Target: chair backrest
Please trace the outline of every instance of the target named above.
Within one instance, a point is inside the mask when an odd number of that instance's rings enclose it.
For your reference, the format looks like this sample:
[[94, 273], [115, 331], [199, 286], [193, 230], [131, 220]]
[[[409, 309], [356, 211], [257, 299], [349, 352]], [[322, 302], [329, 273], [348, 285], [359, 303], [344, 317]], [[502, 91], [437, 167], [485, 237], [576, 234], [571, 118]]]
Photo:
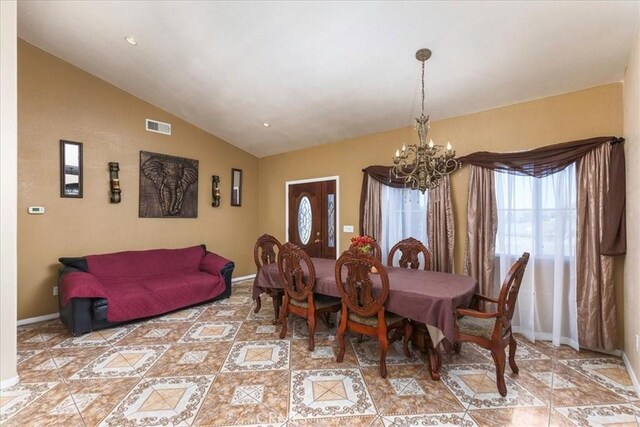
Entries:
[[263, 265], [270, 264], [277, 262], [277, 254], [281, 249], [282, 245], [276, 238], [268, 234], [264, 234], [258, 238], [254, 247], [254, 260], [258, 271]]
[[398, 249], [401, 253], [401, 256], [399, 260], [399, 266], [403, 268], [420, 269], [420, 263], [419, 254], [422, 253], [424, 257], [424, 263], [423, 270], [431, 270], [431, 265], [430, 254], [427, 248], [418, 240], [412, 237], [410, 237], [396, 243], [389, 252], [387, 263], [388, 266], [392, 266], [394, 257]]
[[[348, 250], [343, 253], [337, 261], [335, 269], [336, 283], [343, 302], [351, 312], [363, 317], [369, 317], [377, 314], [379, 310], [384, 310], [383, 306], [389, 295], [389, 282], [387, 273], [380, 261], [371, 255], [354, 250]], [[376, 267], [381, 283], [381, 288], [374, 291], [373, 283], [370, 276], [372, 267]], [[346, 268], [346, 275], [343, 273]]]
[[289, 242], [284, 244], [278, 254], [278, 266], [280, 277], [286, 293], [292, 298], [301, 301], [307, 299], [309, 295], [313, 293], [316, 277], [314, 265], [307, 253], [295, 244]]
[[529, 253], [524, 252], [522, 256], [513, 264], [503, 282], [499, 296], [498, 303], [498, 310], [502, 324], [503, 330], [508, 330], [510, 327], [518, 294], [529, 258]]
[[[380, 246], [378, 243], [374, 241], [371, 245], [371, 251], [370, 255], [371, 255], [377, 259], [378, 261], [382, 262], [382, 251]], [[353, 244], [351, 244], [348, 250], [348, 251], [352, 251], [355, 249]]]

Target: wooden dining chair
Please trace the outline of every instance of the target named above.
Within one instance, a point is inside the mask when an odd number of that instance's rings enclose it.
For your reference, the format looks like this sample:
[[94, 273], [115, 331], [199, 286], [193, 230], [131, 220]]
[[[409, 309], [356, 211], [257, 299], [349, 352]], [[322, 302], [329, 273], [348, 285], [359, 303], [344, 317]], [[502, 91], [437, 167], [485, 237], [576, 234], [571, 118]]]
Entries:
[[[517, 345], [512, 333], [511, 323], [517, 298], [523, 277], [529, 258], [529, 253], [525, 252], [513, 265], [504, 279], [498, 299], [494, 299], [478, 294], [474, 295], [475, 309], [458, 308], [455, 313], [454, 336], [454, 348], [459, 354], [462, 342], [472, 342], [490, 351], [495, 362], [497, 387], [502, 397], [506, 396], [507, 391], [504, 379], [505, 363], [505, 348], [509, 345], [509, 364], [513, 373], [517, 374], [519, 370], [515, 361], [515, 356]], [[493, 312], [479, 311], [480, 302], [497, 304], [497, 311]]]
[[412, 237], [410, 237], [400, 241], [393, 246], [388, 254], [387, 265], [389, 266], [393, 266], [393, 261], [397, 251], [401, 251], [401, 256], [399, 260], [399, 266], [403, 268], [420, 269], [420, 260], [419, 255], [423, 253], [424, 261], [423, 270], [431, 270], [431, 264], [430, 253], [428, 250], [420, 241]]
[[280, 321], [282, 325], [279, 339], [284, 339], [287, 331], [287, 315], [291, 313], [307, 319], [308, 328], [308, 351], [314, 351], [314, 338], [317, 316], [324, 316], [325, 323], [332, 328], [329, 318], [330, 313], [339, 311], [341, 307], [341, 301], [337, 298], [314, 293], [316, 277], [314, 265], [306, 252], [292, 243], [285, 243], [278, 255], [278, 264], [280, 276], [285, 292]]
[[[345, 352], [345, 334], [347, 330], [357, 333], [377, 337], [381, 348], [380, 361], [380, 375], [385, 379], [387, 375], [386, 359], [389, 343], [389, 332], [400, 328], [404, 329], [403, 348], [404, 352], [407, 357], [411, 356], [408, 345], [411, 334], [411, 326], [407, 319], [390, 312], [385, 311], [384, 305], [389, 295], [389, 281], [387, 273], [379, 259], [370, 255], [362, 253], [356, 250], [351, 250], [343, 253], [336, 263], [335, 273], [338, 290], [342, 298], [341, 318], [337, 334], [340, 347], [336, 362], [342, 362]], [[381, 287], [374, 290], [373, 282], [370, 276], [372, 267], [378, 269], [376, 274], [380, 279]]]
[[[268, 234], [264, 234], [258, 238], [254, 247], [254, 259], [258, 272], [264, 265], [277, 263], [277, 255], [280, 251], [282, 246], [280, 242], [274, 237]], [[279, 312], [282, 303], [284, 292], [282, 289], [268, 288], [264, 288], [267, 295], [271, 297], [272, 299], [274, 311], [274, 324], [278, 323], [280, 319]], [[259, 297], [256, 302], [256, 306], [254, 313], [260, 312], [261, 306], [261, 300]]]
[[[370, 245], [372, 246], [371, 251], [371, 255], [375, 257], [378, 261], [382, 262], [382, 251], [380, 245], [375, 241]], [[355, 250], [357, 248], [352, 244], [351, 244], [348, 250], [351, 251]]]

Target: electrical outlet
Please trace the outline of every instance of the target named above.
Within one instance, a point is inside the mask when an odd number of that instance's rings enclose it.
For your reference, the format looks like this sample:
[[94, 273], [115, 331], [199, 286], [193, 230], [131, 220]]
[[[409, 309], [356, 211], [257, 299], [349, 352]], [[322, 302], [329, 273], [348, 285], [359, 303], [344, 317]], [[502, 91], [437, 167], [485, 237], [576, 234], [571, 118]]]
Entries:
[[54, 286], [53, 289], [53, 296], [57, 296], [58, 294], [58, 286]]

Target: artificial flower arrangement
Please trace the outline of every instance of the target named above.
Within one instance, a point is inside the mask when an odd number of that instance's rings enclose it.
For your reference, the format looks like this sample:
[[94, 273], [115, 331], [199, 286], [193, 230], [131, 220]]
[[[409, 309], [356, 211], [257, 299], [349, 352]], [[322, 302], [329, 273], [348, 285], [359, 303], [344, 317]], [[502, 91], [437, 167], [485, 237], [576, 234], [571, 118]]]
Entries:
[[362, 236], [359, 235], [351, 238], [351, 246], [360, 252], [363, 253], [371, 254], [375, 240], [370, 236], [366, 235]]

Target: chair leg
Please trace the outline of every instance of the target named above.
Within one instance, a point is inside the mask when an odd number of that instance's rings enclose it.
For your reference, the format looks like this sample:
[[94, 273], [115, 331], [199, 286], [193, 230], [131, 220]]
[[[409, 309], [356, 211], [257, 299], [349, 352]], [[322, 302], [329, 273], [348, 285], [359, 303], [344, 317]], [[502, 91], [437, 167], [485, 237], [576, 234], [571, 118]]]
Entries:
[[340, 349], [336, 361], [338, 362], [342, 362], [344, 357], [345, 351], [345, 334], [347, 327], [347, 323], [346, 310], [341, 314], [341, 318], [337, 333], [337, 338], [339, 343]]
[[279, 322], [280, 322], [282, 326], [279, 338], [284, 339], [286, 335], [287, 329], [287, 319], [288, 301], [289, 300], [285, 299], [280, 315]]
[[364, 342], [363, 341], [363, 334], [358, 334], [357, 342], [360, 343]]
[[498, 390], [501, 396], [505, 397], [507, 394], [507, 390], [504, 379], [505, 363], [506, 356], [505, 353], [504, 348], [490, 350], [495, 363], [496, 373], [496, 381]]
[[405, 332], [403, 340], [403, 347], [404, 353], [407, 357], [411, 357], [411, 353], [409, 349], [409, 343], [411, 338], [412, 332], [412, 327], [410, 322], [405, 320], [405, 327], [404, 325]]
[[272, 294], [272, 300], [274, 311], [274, 319], [273, 324], [277, 324], [281, 322], [280, 315], [280, 311], [282, 307], [283, 303], [283, 295], [280, 293], [276, 291]]
[[462, 346], [462, 342], [455, 342], [453, 345], [454, 350], [456, 354], [459, 354], [461, 351]]
[[380, 358], [380, 374], [382, 378], [387, 378], [386, 356], [388, 351], [388, 339], [386, 335], [379, 333], [378, 338], [381, 349]]
[[254, 309], [254, 313], [258, 313], [260, 311], [261, 307], [261, 296], [257, 296], [259, 297], [256, 300], [256, 308]]
[[328, 329], [332, 329], [335, 325], [331, 321], [330, 315], [331, 317], [331, 312], [326, 312], [322, 314], [321, 321], [326, 325]]
[[308, 349], [309, 351], [313, 351], [315, 346], [314, 339], [315, 330], [316, 326], [316, 319], [314, 314], [307, 319], [308, 327]]
[[513, 335], [510, 336], [509, 351], [509, 364], [511, 369], [514, 374], [518, 374], [519, 370], [518, 366], [516, 364], [515, 360], [515, 356], [517, 348], [517, 343], [513, 336]]

